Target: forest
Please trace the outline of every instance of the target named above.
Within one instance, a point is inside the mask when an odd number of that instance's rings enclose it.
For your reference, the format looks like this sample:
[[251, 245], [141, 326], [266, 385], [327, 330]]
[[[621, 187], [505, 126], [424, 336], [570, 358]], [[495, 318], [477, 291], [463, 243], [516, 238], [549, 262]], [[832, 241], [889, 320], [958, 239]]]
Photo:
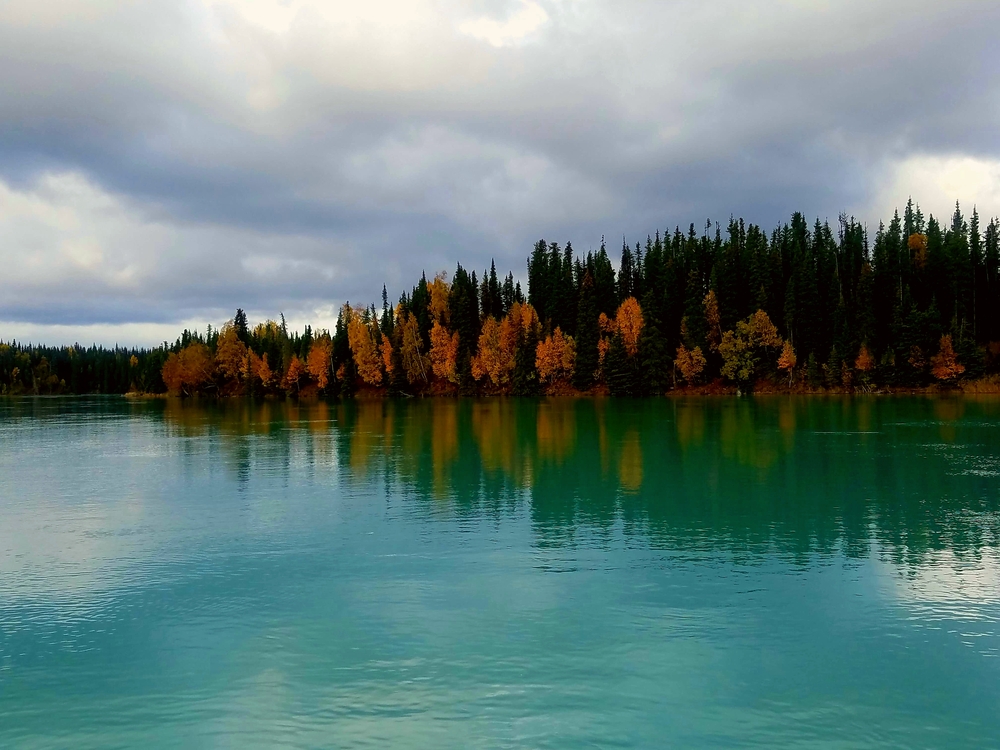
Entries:
[[250, 325], [242, 309], [220, 328], [184, 332], [174, 343], [152, 348], [46, 347], [0, 342], [0, 394], [122, 393], [272, 397], [382, 395], [521, 395], [605, 393], [615, 396], [642, 396], [681, 392], [821, 391], [870, 392], [933, 388], [986, 388], [1000, 381], [1000, 222], [995, 217], [982, 229], [976, 210], [967, 220], [957, 203], [949, 224], [926, 217], [912, 200], [871, 236], [867, 227], [843, 214], [835, 226], [797, 214], [770, 233], [739, 220], [656, 233], [633, 245], [624, 239], [616, 268], [602, 240], [599, 250], [578, 256], [572, 246], [538, 240], [527, 259], [526, 291], [510, 272], [501, 281], [493, 264], [479, 276], [458, 264], [453, 274], [425, 275], [393, 305], [384, 286], [380, 306], [343, 304], [334, 330], [289, 331], [283, 318]]

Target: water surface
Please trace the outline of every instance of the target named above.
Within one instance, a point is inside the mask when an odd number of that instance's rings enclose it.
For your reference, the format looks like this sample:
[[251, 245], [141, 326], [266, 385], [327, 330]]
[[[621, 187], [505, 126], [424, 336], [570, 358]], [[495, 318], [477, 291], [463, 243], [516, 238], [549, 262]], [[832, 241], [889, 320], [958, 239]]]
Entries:
[[354, 404], [128, 402], [110, 398], [0, 400], [0, 748], [183, 747], [617, 748], [628, 747], [986, 747], [1000, 738], [1000, 400], [761, 398], [753, 399], [358, 402]]

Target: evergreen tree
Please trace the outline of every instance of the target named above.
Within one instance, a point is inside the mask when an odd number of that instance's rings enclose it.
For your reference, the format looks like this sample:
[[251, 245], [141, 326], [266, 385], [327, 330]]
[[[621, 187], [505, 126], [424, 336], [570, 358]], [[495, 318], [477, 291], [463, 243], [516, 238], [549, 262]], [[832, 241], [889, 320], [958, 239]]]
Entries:
[[239, 339], [242, 342], [246, 345], [250, 340], [249, 332], [246, 315], [242, 308], [237, 308], [234, 318], [234, 328]]
[[515, 289], [513, 275], [510, 271], [504, 281], [501, 293], [502, 307], [502, 314], [506, 314], [517, 299], [515, 295]]
[[633, 252], [623, 236], [623, 242], [621, 258], [618, 275], [618, 290], [617, 299], [618, 303], [629, 297], [634, 296], [635, 266]]
[[644, 298], [645, 323], [640, 334], [638, 355], [641, 385], [641, 393], [648, 395], [660, 395], [670, 387], [671, 359], [665, 338], [661, 332], [660, 316], [655, 312], [654, 295], [653, 289], [648, 289]]
[[536, 366], [536, 352], [538, 344], [538, 337], [534, 330], [521, 333], [515, 355], [515, 364], [513, 376], [513, 396], [533, 396], [538, 395], [540, 388], [540, 381]]
[[603, 236], [600, 248], [593, 258], [593, 268], [590, 269], [594, 279], [595, 298], [598, 314], [603, 313], [610, 317], [614, 316], [618, 303], [617, 295], [616, 276], [605, 246]]
[[623, 397], [635, 395], [634, 385], [636, 379], [633, 372], [634, 368], [632, 360], [627, 354], [622, 337], [618, 334], [614, 334], [611, 339], [609, 349], [605, 356], [604, 369], [609, 391], [612, 396]]
[[598, 326], [598, 316], [593, 278], [589, 270], [586, 270], [580, 287], [576, 332], [576, 360], [573, 381], [574, 386], [581, 390], [587, 390], [593, 386], [594, 375], [598, 368], [599, 360], [598, 344], [600, 333]]

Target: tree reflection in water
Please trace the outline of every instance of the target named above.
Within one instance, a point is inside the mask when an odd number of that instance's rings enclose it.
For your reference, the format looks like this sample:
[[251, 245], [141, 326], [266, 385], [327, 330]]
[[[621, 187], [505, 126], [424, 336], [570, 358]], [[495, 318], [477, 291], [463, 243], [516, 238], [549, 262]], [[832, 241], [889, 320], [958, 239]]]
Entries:
[[511, 399], [324, 402], [167, 402], [161, 408], [144, 407], [179, 436], [215, 436], [223, 462], [245, 483], [257, 472], [307, 471], [357, 485], [384, 482], [386, 489], [433, 512], [501, 519], [508, 513], [528, 512], [539, 545], [572, 544], [579, 532], [607, 533], [618, 524], [628, 537], [658, 547], [696, 551], [722, 548], [742, 555], [777, 551], [798, 557], [839, 551], [849, 557], [869, 556], [873, 542], [898, 565], [917, 564], [929, 553], [944, 550], [962, 556], [998, 544], [998, 460], [992, 450], [1000, 403], [993, 399], [759, 397], [673, 400]]

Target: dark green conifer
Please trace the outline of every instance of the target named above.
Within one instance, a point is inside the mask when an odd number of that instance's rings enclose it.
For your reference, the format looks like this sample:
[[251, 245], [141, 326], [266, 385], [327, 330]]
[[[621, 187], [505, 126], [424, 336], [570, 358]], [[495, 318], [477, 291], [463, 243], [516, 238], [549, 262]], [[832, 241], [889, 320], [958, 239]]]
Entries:
[[580, 287], [576, 333], [576, 361], [573, 382], [575, 387], [581, 390], [587, 390], [593, 386], [594, 375], [598, 368], [599, 361], [598, 344], [600, 334], [598, 326], [598, 316], [593, 279], [588, 269], [584, 274]]

